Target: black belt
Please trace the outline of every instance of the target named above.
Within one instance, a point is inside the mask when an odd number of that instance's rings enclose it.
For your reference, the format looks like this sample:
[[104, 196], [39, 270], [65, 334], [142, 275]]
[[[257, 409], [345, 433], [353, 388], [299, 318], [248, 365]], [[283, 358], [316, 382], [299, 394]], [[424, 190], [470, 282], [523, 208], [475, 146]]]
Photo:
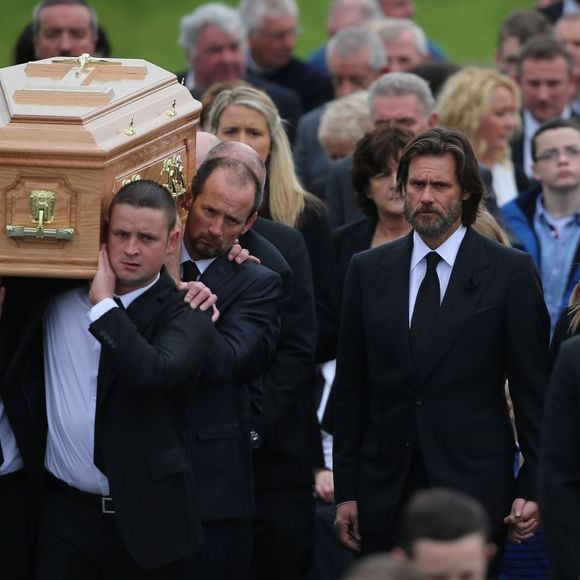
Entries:
[[47, 475], [47, 486], [51, 489], [75, 503], [82, 505], [103, 515], [113, 515], [116, 513], [112, 497], [107, 496], [103, 496], [79, 490], [69, 485], [48, 472]]

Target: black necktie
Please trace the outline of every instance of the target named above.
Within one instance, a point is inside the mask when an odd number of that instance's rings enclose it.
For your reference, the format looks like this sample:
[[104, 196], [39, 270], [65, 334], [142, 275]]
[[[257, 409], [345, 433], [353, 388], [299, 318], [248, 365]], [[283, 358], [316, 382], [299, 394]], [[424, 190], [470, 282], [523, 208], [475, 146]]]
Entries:
[[194, 261], [189, 260], [183, 263], [183, 276], [182, 278], [184, 282], [191, 281], [197, 281], [200, 276], [200, 272], [198, 266]]
[[426, 255], [427, 267], [425, 276], [421, 284], [418, 292], [412, 317], [410, 331], [411, 346], [414, 363], [419, 364], [426, 353], [431, 328], [434, 322], [434, 319], [440, 307], [440, 288], [439, 281], [436, 270], [437, 264], [441, 260], [441, 256], [435, 252], [431, 252]]
[[113, 299], [119, 308], [123, 310], [125, 309], [124, 305], [122, 301], [119, 296], [114, 296]]

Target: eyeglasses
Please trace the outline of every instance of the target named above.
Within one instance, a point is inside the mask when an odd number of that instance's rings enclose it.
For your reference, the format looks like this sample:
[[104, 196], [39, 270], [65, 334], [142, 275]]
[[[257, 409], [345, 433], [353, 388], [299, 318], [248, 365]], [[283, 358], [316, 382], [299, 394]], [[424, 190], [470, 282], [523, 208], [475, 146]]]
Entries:
[[569, 158], [576, 158], [580, 156], [580, 147], [574, 146], [567, 146], [562, 149], [549, 149], [542, 153], [536, 156], [536, 161], [546, 161], [553, 162], [558, 160], [562, 154]]

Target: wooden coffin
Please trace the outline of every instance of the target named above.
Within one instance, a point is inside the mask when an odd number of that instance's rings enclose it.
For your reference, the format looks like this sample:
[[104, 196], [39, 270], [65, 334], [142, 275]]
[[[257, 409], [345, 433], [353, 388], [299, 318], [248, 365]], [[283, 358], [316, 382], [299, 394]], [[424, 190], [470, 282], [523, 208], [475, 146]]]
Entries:
[[174, 195], [179, 210], [190, 196], [189, 188], [195, 169], [195, 133], [201, 106], [176, 79], [175, 75], [146, 61], [133, 59], [109, 59], [105, 61], [83, 57], [77, 59], [51, 59], [0, 69], [0, 275], [48, 277], [91, 278], [96, 270], [103, 221], [111, 198], [126, 180], [151, 179], [167, 186]]

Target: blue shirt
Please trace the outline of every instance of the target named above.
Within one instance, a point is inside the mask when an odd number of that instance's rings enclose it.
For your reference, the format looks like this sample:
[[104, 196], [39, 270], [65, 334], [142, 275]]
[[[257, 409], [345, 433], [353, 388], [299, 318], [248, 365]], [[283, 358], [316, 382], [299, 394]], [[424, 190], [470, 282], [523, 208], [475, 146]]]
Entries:
[[536, 209], [534, 217], [534, 229], [539, 240], [540, 254], [540, 271], [543, 287], [545, 300], [551, 319], [551, 329], [552, 333], [560, 315], [567, 302], [566, 292], [568, 284], [569, 273], [572, 269], [578, 243], [580, 239], [580, 209], [573, 215], [562, 218], [555, 218], [546, 211], [543, 204], [543, 195], [539, 195], [536, 201]]

